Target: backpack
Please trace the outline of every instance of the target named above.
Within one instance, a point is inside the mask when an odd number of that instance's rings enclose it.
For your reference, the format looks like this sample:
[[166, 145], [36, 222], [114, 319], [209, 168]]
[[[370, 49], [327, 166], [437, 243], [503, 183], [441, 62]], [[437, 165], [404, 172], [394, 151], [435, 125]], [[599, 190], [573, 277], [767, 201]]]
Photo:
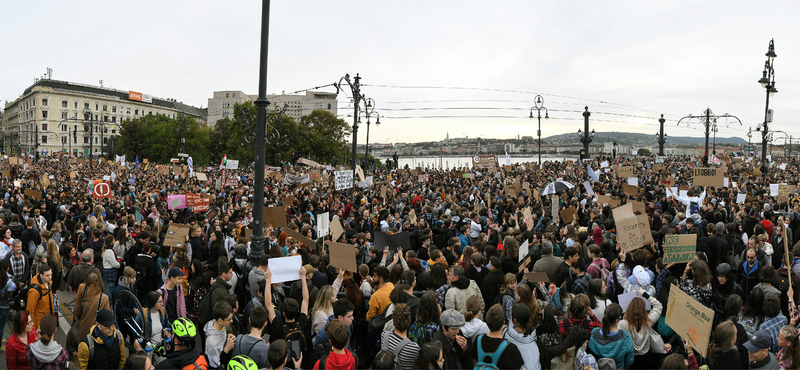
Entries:
[[85, 237], [84, 233], [75, 233], [75, 243], [76, 249], [77, 251], [82, 253], [85, 248], [84, 246], [86, 237]]
[[498, 346], [497, 350], [492, 353], [487, 353], [483, 350], [482, 345], [482, 340], [485, 335], [480, 335], [477, 339], [477, 359], [478, 361], [473, 369], [479, 370], [483, 370], [487, 369], [498, 370], [499, 368], [497, 364], [504, 350], [507, 346], [509, 342], [505, 340]]
[[589, 287], [589, 283], [584, 280], [585, 279], [579, 278], [577, 278], [573, 281], [578, 283], [583, 286], [588, 292]]
[[611, 273], [608, 268], [607, 268], [601, 264], [603, 263], [599, 264], [590, 264], [590, 266], [594, 266], [600, 273], [600, 278], [604, 281], [608, 281], [608, 277]]
[[208, 287], [195, 288], [193, 284], [190, 288], [189, 300], [190, 299], [187, 309], [187, 317], [195, 322], [199, 322], [199, 312], [203, 297], [204, 298], [208, 295], [209, 291]]
[[30, 241], [29, 242], [29, 246], [28, 244], [29, 251], [28, 255], [31, 256], [35, 256], [37, 250], [37, 246], [32, 240]]
[[368, 358], [373, 358], [380, 350], [380, 344], [385, 324], [392, 320], [392, 314], [386, 314], [388, 306], [382, 313], [372, 316], [369, 321], [367, 328], [367, 346]]
[[[407, 344], [411, 343], [411, 340], [408, 338], [403, 338], [399, 344], [395, 348], [395, 349], [391, 351], [394, 355], [394, 359], [395, 369], [402, 369], [399, 357], [402, 350]], [[389, 350], [388, 340], [382, 341], [381, 346], [381, 351]]]
[[[203, 297], [199, 299], [199, 307], [197, 313], [201, 324], [206, 323], [212, 319], [212, 313], [211, 296], [214, 290], [213, 286]], [[218, 287], [215, 289], [226, 289], [223, 287]]]
[[300, 343], [300, 348], [301, 352], [305, 351], [306, 343], [306, 339], [305, 335], [297, 321], [291, 322], [285, 322], [285, 320], [283, 324], [285, 335], [283, 339], [288, 343], [289, 342], [296, 341]]
[[790, 277], [782, 274], [778, 273], [775, 281], [773, 285], [776, 288], [782, 293], [782, 295], [787, 293], [788, 292]]

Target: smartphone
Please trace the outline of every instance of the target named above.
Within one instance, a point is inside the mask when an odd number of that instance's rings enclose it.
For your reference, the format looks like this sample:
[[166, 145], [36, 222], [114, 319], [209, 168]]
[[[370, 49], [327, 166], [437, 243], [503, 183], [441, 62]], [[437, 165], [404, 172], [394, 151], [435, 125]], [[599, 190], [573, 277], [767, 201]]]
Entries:
[[301, 355], [300, 345], [300, 341], [288, 341], [287, 344], [288, 349], [287, 354], [287, 363], [289, 363], [295, 359], [299, 360]]

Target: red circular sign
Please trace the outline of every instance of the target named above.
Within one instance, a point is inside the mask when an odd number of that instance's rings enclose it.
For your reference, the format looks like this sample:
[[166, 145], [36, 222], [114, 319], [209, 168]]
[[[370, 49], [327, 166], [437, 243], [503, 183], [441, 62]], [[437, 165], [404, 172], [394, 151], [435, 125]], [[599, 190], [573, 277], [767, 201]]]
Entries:
[[100, 182], [96, 184], [95, 183], [93, 190], [93, 191], [95, 198], [102, 198], [109, 197], [112, 195], [112, 191], [109, 184], [104, 182]]

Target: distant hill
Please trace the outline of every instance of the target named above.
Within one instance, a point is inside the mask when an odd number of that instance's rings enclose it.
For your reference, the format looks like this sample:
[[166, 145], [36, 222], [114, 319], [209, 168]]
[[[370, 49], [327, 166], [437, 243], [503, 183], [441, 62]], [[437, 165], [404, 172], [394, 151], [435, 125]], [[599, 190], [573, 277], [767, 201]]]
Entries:
[[[621, 145], [634, 145], [632, 144], [645, 145], [656, 141], [656, 134], [646, 134], [626, 132], [603, 132], [601, 133], [596, 133], [592, 143], [602, 143], [615, 141]], [[705, 137], [694, 137], [672, 136], [667, 135], [667, 145], [696, 145], [705, 143]], [[575, 142], [577, 138], [577, 133], [568, 133], [566, 134], [554, 135], [541, 139], [547, 142]], [[716, 144], [734, 144], [736, 145], [748, 143], [746, 140], [738, 137], [724, 137], [716, 136]], [[709, 143], [714, 142], [713, 134], [709, 139]]]

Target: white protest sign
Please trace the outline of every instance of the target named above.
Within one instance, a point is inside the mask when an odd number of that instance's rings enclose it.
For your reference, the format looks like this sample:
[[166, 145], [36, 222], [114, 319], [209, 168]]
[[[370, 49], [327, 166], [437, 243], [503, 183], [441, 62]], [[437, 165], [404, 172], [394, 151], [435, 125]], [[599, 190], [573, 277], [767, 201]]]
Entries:
[[628, 185], [633, 186], [638, 186], [638, 178], [634, 177], [631, 177], [627, 179], [627, 181]]
[[340, 190], [348, 189], [352, 188], [353, 184], [353, 175], [351, 171], [334, 171], [335, 179], [335, 190], [339, 191]]
[[321, 214], [317, 215], [317, 237], [321, 237], [325, 236], [329, 234], [329, 223], [330, 225], [329, 211]]
[[589, 196], [593, 196], [594, 194], [594, 192], [591, 187], [590, 183], [587, 181], [583, 182], [583, 184], [586, 191]]
[[723, 187], [727, 188], [728, 186], [729, 188], [729, 178], [726, 177], [724, 178]]
[[227, 169], [238, 169], [239, 164], [239, 160], [232, 160], [228, 159], [225, 167]]
[[275, 258], [270, 259], [269, 267], [272, 273], [272, 283], [280, 283], [288, 281], [300, 280], [299, 271], [302, 265], [302, 258], [299, 254], [295, 256]]
[[522, 262], [527, 256], [529, 252], [529, 246], [527, 238], [524, 243], [521, 245], [518, 253], [519, 255], [519, 262]]
[[770, 189], [770, 196], [778, 196], [779, 190], [779, 184], [771, 184], [769, 185]]

